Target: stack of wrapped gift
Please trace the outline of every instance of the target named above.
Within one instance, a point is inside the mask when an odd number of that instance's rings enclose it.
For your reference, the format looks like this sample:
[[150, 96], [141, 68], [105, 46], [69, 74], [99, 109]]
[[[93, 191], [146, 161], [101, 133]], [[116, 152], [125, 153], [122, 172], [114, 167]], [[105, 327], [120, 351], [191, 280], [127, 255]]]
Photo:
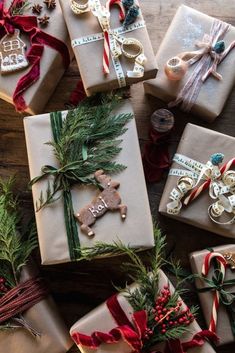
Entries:
[[224, 134], [191, 124], [187, 124], [177, 149], [162, 196], [159, 208], [159, 212], [166, 216], [170, 217], [203, 229], [228, 237], [234, 238], [235, 234], [234, 221], [235, 221], [234, 200], [234, 187], [235, 183], [234, 160], [234, 148], [235, 138]]
[[235, 336], [235, 314], [234, 310], [235, 292], [235, 275], [234, 271], [235, 267], [235, 245], [233, 244], [216, 247], [210, 250], [205, 250], [194, 252], [190, 255], [190, 261], [193, 273], [200, 276], [196, 280], [196, 286], [199, 292], [199, 298], [206, 322], [210, 330], [216, 332], [219, 338], [219, 344], [225, 344], [234, 342]]
[[[69, 37], [60, 6], [56, 1], [54, 5], [41, 0], [37, 1], [35, 4], [25, 5], [20, 1], [3, 0], [0, 5], [0, 26], [1, 30], [0, 51], [1, 65], [0, 72], [1, 76], [0, 85], [0, 98], [15, 105], [16, 110], [21, 111], [25, 111], [31, 114], [37, 114], [42, 112], [47, 102], [54, 91], [66, 68], [69, 66], [70, 60], [69, 47], [70, 49]], [[21, 10], [18, 9], [22, 6]]]
[[[178, 339], [172, 340], [166, 340], [164, 336], [167, 335], [167, 330], [171, 330], [172, 326], [171, 320], [168, 324], [163, 324], [164, 329], [160, 328], [162, 335], [159, 331], [159, 341], [155, 343], [153, 347], [148, 347], [148, 338], [157, 333], [158, 327], [153, 333], [152, 328], [146, 325], [142, 316], [144, 308], [137, 313], [133, 309], [128, 300], [128, 294], [121, 293], [112, 297], [108, 300], [82, 318], [73, 325], [70, 331], [71, 335], [81, 352], [88, 353], [95, 349], [97, 353], [120, 352], [127, 353], [134, 352], [142, 352], [143, 347], [145, 347], [145, 352], [155, 352], [176, 353], [191, 351], [197, 353], [213, 353], [214, 350], [204, 337], [209, 332], [202, 331], [197, 323], [194, 319], [187, 323], [189, 329]], [[159, 284], [158, 282], [159, 293], [156, 297], [156, 301], [165, 295], [170, 287], [171, 296], [174, 292], [174, 289], [165, 275], [160, 269], [159, 274]], [[171, 315], [171, 306], [169, 305], [163, 313], [159, 321], [164, 320], [164, 316]], [[183, 302], [181, 308], [182, 312], [189, 310]], [[136, 288], [136, 284], [130, 287], [132, 292]], [[181, 320], [179, 324], [186, 323]], [[177, 315], [180, 316], [180, 310]], [[159, 313], [154, 312], [156, 316]], [[153, 319], [154, 325], [156, 324]]]
[[156, 77], [157, 71], [157, 66], [156, 61], [146, 27], [146, 25], [136, 0], [119, 0], [115, 1], [111, 0], [107, 0], [66, 1], [61, 0], [60, 2], [65, 20], [70, 34], [72, 45], [87, 95], [91, 95], [97, 92], [107, 91], [111, 90], [145, 80]]
[[[152, 220], [149, 205], [141, 158], [135, 121], [131, 119], [124, 130], [118, 125], [117, 130], [124, 132], [119, 142], [120, 152], [113, 161], [127, 167], [115, 176], [115, 180], [111, 179], [100, 172], [96, 173], [97, 183], [105, 189], [99, 196], [98, 188], [93, 185], [86, 185], [82, 176], [86, 169], [86, 162], [79, 171], [80, 175], [78, 181], [71, 185], [70, 196], [69, 215], [72, 226], [68, 229], [68, 218], [65, 218], [64, 202], [68, 195], [64, 195], [57, 200], [58, 192], [55, 197], [55, 202], [51, 203], [36, 213], [36, 218], [42, 262], [44, 264], [51, 264], [71, 261], [79, 258], [83, 248], [96, 248], [96, 243], [101, 242], [109, 244], [120, 240], [125, 244], [135, 248], [151, 248], [154, 244]], [[41, 195], [47, 195], [48, 181], [57, 180], [53, 176], [57, 169], [64, 168], [59, 163], [53, 151], [53, 146], [46, 143], [53, 140], [51, 118], [50, 114], [24, 118], [24, 123], [31, 179], [42, 175], [42, 170], [51, 175], [36, 182], [32, 188], [34, 204], [39, 200]], [[83, 123], [89, 127], [88, 133], [88, 145], [78, 145], [74, 162], [79, 162], [80, 158], [86, 160], [92, 157], [96, 147], [92, 150], [87, 150], [92, 132], [98, 123], [97, 118], [93, 112], [89, 117], [89, 108], [79, 106], [74, 112], [62, 112], [63, 117], [69, 122], [69, 116], [79, 114], [80, 110], [85, 120], [78, 123], [78, 133], [84, 127]], [[119, 124], [120, 118], [133, 116], [133, 111], [128, 101], [124, 101], [116, 106], [115, 110], [110, 113], [110, 117], [99, 117], [99, 122], [103, 127], [103, 122], [116, 117], [113, 121]], [[110, 188], [114, 196], [113, 206], [109, 195], [104, 193]], [[74, 216], [80, 213], [81, 217], [78, 223]], [[99, 113], [103, 109], [104, 104], [96, 108]], [[54, 121], [57, 127], [61, 124], [56, 117]], [[109, 145], [117, 146], [117, 142], [108, 141]], [[119, 184], [120, 196], [116, 190]], [[108, 181], [107, 185], [103, 185], [103, 180]], [[94, 138], [99, 144], [99, 138]], [[96, 165], [96, 159], [91, 163]], [[109, 205], [114, 212], [110, 212]], [[94, 201], [91, 205], [92, 198]]]
[[178, 10], [160, 46], [156, 57], [159, 67], [158, 78], [145, 83], [145, 92], [154, 96], [168, 103], [172, 106], [181, 104], [181, 108], [186, 111], [190, 110], [206, 121], [211, 122], [220, 114], [234, 84], [234, 73], [231, 69], [235, 64], [235, 52], [233, 51], [235, 38], [235, 28], [225, 23], [193, 9], [189, 7], [182, 5]]

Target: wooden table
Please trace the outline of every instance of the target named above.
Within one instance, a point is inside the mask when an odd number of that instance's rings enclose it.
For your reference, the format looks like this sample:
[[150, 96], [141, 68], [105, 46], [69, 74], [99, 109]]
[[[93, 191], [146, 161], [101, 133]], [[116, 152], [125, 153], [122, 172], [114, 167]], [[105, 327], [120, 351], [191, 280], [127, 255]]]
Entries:
[[[121, 258], [95, 261], [87, 263], [69, 264], [42, 268], [43, 274], [49, 281], [53, 295], [69, 327], [79, 318], [103, 301], [114, 292], [111, 282], [124, 285], [125, 279], [119, 269]], [[23, 117], [16, 113], [13, 106], [1, 101], [0, 106], [0, 176], [7, 176], [16, 174], [18, 178], [15, 191], [19, 193], [23, 208], [31, 215], [32, 209], [32, 201], [31, 194], [26, 187], [29, 180], [28, 165], [23, 127]], [[148, 186], [149, 196], [153, 217], [158, 220], [163, 231], [167, 236], [167, 251], [174, 249], [174, 257], [181, 259], [183, 266], [189, 269], [188, 254], [193, 251], [203, 249], [207, 247], [230, 243], [230, 240], [173, 220], [158, 216], [158, 206], [165, 180]], [[189, 0], [185, 1], [175, 0], [142, 0], [142, 6], [154, 49], [156, 51], [179, 5], [183, 3], [215, 17], [221, 18], [235, 26], [235, 2], [230, 0]], [[195, 123], [223, 133], [235, 136], [235, 122], [234, 118], [235, 104], [235, 91], [232, 91], [221, 116], [214, 123], [209, 125], [190, 115], [175, 111], [176, 123], [170, 146], [172, 155], [175, 151], [186, 122]], [[136, 117], [141, 145], [147, 138], [150, 114], [156, 109], [165, 106], [155, 98], [145, 96], [141, 83], [132, 88], [132, 101]], [[61, 81], [45, 110], [47, 112], [64, 109], [64, 105], [77, 82], [79, 75], [75, 62], [73, 62]], [[234, 352], [235, 344], [230, 346], [218, 348], [216, 352], [225, 353]], [[70, 352], [78, 351], [75, 347]]]

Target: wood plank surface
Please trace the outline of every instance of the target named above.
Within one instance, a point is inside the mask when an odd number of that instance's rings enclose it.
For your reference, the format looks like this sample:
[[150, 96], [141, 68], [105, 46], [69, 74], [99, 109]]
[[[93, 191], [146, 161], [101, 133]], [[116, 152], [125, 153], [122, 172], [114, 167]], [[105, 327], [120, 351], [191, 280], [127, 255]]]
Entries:
[[[42, 273], [49, 281], [51, 290], [61, 312], [69, 327], [79, 318], [103, 301], [115, 291], [111, 282], [120, 285], [125, 283], [125, 276], [120, 272], [121, 257], [111, 259], [94, 261], [87, 263], [69, 264], [56, 266], [42, 267]], [[31, 194], [27, 187], [29, 179], [28, 165], [23, 127], [23, 115], [17, 114], [12, 106], [6, 102], [0, 101], [0, 176], [18, 175], [15, 191], [19, 193], [22, 205], [29, 216], [33, 209]], [[193, 251], [203, 249], [209, 246], [228, 244], [234, 241], [216, 235], [173, 220], [158, 216], [158, 207], [166, 177], [161, 182], [148, 185], [149, 198], [153, 217], [158, 221], [164, 233], [167, 237], [167, 252], [173, 251], [174, 258], [181, 259], [183, 266], [189, 269], [188, 254]], [[183, 3], [215, 17], [219, 18], [235, 25], [235, 0], [226, 0], [141, 0], [142, 6], [155, 53], [179, 5]], [[177, 110], [174, 111], [176, 120], [175, 128], [171, 137], [170, 149], [172, 156], [175, 151], [186, 123], [191, 122], [218, 131], [235, 136], [235, 90], [233, 90], [220, 117], [213, 123], [209, 125], [194, 117], [190, 114], [186, 115]], [[150, 115], [156, 108], [165, 107], [163, 103], [152, 97], [145, 97], [142, 84], [136, 84], [131, 90], [133, 107], [135, 112], [141, 146], [147, 140]], [[75, 60], [65, 74], [45, 110], [47, 112], [64, 109], [66, 103], [79, 78], [79, 74]], [[226, 353], [232, 353], [235, 349], [235, 343], [229, 346], [217, 348], [215, 352]], [[192, 301], [197, 302], [197, 293], [191, 292]], [[70, 352], [77, 352], [76, 346]], [[203, 325], [203, 320], [199, 320]]]

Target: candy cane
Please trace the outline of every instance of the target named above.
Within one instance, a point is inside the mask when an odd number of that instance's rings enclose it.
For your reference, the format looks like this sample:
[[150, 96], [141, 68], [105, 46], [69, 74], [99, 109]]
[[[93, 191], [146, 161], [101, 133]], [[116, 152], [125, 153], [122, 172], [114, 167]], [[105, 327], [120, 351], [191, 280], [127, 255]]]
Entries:
[[[207, 276], [210, 268], [211, 262], [212, 259], [215, 258], [219, 264], [219, 268], [222, 274], [222, 282], [223, 282], [225, 278], [226, 268], [226, 261], [223, 255], [219, 253], [215, 252], [209, 252], [205, 257], [204, 262], [202, 268], [202, 274], [203, 276]], [[215, 333], [216, 333], [217, 315], [220, 302], [220, 299], [219, 292], [216, 290], [214, 294], [212, 309], [211, 314], [210, 322], [209, 326], [209, 330]]]
[[[195, 188], [184, 201], [185, 206], [186, 205], [198, 197], [201, 193], [202, 192], [208, 188], [211, 182], [211, 179], [209, 179], [206, 181], [201, 185], [200, 186]], [[222, 174], [228, 171], [231, 167], [235, 165], [235, 157], [228, 162], [221, 168], [220, 169], [221, 174]]]
[[[109, 74], [110, 70], [109, 71], [110, 61], [110, 46], [109, 33], [106, 31], [104, 31], [104, 44], [103, 63], [103, 70], [105, 74]], [[118, 5], [119, 9], [119, 17], [120, 21], [123, 21], [125, 18], [125, 9], [123, 5], [121, 0], [108, 0], [106, 4], [106, 9], [110, 12], [111, 7], [114, 5]]]
[[123, 21], [125, 18], [126, 14], [125, 9], [123, 5], [121, 0], [108, 0], [106, 4], [106, 7], [110, 12], [111, 6], [116, 5], [118, 5], [119, 9], [119, 17], [120, 21]]

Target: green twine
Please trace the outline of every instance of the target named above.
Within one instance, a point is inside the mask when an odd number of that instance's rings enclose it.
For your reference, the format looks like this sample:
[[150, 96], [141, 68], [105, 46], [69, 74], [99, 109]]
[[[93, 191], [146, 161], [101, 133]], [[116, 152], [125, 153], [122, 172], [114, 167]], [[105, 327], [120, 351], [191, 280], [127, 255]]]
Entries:
[[[66, 230], [69, 250], [71, 260], [75, 260], [79, 258], [81, 253], [79, 237], [78, 232], [77, 223], [74, 216], [74, 211], [72, 201], [72, 197], [68, 181], [67, 180], [65, 174], [63, 176], [65, 179], [63, 184], [64, 186], [63, 194], [64, 206], [64, 214]], [[53, 136], [55, 142], [58, 143], [61, 137], [61, 132], [63, 124], [62, 116], [62, 112], [55, 112], [50, 114], [50, 119]]]

